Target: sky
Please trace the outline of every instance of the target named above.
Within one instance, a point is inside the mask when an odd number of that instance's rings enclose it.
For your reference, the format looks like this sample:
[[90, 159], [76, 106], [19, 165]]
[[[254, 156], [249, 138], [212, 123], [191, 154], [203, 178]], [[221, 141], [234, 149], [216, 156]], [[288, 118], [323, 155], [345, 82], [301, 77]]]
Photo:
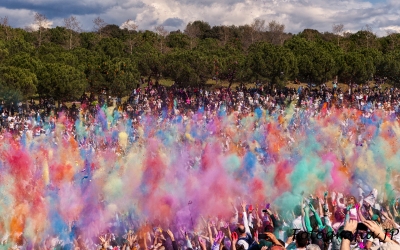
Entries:
[[216, 1], [210, 0], [66, 0], [0, 0], [0, 17], [8, 17], [9, 24], [13, 27], [25, 28], [33, 24], [35, 12], [46, 15], [50, 27], [64, 26], [64, 19], [74, 15], [81, 24], [83, 31], [93, 31], [93, 20], [97, 17], [102, 18], [106, 23], [120, 26], [129, 19], [133, 20], [138, 26], [138, 30], [154, 30], [155, 26], [162, 25], [168, 30], [184, 30], [187, 23], [196, 20], [202, 20], [208, 22], [211, 26], [218, 25], [238, 25], [251, 24], [255, 18], [263, 19], [267, 23], [274, 20], [285, 25], [285, 31], [296, 34], [307, 28], [317, 30], [321, 32], [332, 32], [332, 24], [344, 24], [344, 30], [350, 32], [356, 32], [363, 29], [368, 25], [377, 36], [385, 36], [389, 32], [400, 32], [400, 0], [394, 0], [220, 0]]

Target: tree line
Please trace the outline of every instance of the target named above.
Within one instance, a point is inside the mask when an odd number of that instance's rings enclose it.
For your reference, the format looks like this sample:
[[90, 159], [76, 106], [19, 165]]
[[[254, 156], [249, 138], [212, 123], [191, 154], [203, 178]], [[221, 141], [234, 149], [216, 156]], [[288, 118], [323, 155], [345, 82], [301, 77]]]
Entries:
[[352, 83], [362, 83], [375, 79], [385, 79], [392, 84], [398, 84], [400, 80], [400, 34], [388, 32], [387, 36], [377, 37], [369, 26], [355, 33], [347, 33], [343, 24], [333, 24], [331, 32], [322, 33], [316, 30], [306, 29], [297, 34], [286, 33], [284, 25], [274, 21], [267, 22], [257, 18], [251, 24], [240, 26], [212, 26], [204, 21], [189, 22], [184, 30], [168, 31], [162, 26], [154, 27], [154, 30], [142, 30], [130, 19], [120, 26], [109, 24], [99, 17], [93, 20], [93, 31], [82, 31], [81, 24], [74, 16], [64, 19], [64, 25], [53, 28], [47, 27], [49, 22], [44, 15], [36, 12], [32, 27], [20, 28], [10, 27], [7, 16], [0, 19], [0, 98], [7, 101], [27, 99], [34, 96], [51, 97], [57, 100], [72, 100], [77, 98], [85, 91], [97, 93], [106, 88], [114, 96], [125, 96], [141, 82], [152, 80], [169, 79], [180, 85], [203, 85], [209, 80], [243, 83], [266, 82], [282, 86], [289, 81], [298, 81], [318, 84], [338, 78], [339, 82]]

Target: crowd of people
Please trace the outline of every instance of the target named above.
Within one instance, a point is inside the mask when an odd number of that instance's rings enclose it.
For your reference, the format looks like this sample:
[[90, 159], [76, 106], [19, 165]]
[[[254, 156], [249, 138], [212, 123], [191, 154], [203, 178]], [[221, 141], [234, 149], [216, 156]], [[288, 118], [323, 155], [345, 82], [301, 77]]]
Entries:
[[[150, 83], [147, 87], [139, 87], [133, 90], [127, 101], [122, 103], [120, 98], [112, 98], [104, 93], [97, 96], [93, 94], [87, 96], [84, 92], [79, 103], [75, 102], [68, 108], [64, 103], [58, 105], [50, 98], [43, 98], [38, 102], [33, 100], [25, 103], [0, 103], [0, 135], [7, 131], [17, 135], [27, 134], [29, 138], [44, 134], [49, 134], [54, 128], [55, 121], [61, 112], [70, 119], [72, 125], [78, 117], [89, 126], [93, 125], [99, 107], [104, 107], [104, 104], [115, 108], [114, 117], [118, 119], [130, 119], [135, 122], [145, 115], [151, 115], [158, 116], [164, 119], [173, 120], [181, 117], [184, 122], [199, 111], [204, 112], [204, 121], [208, 122], [222, 114], [229, 114], [235, 112], [239, 114], [239, 118], [247, 115], [258, 109], [267, 110], [271, 116], [284, 113], [289, 105], [294, 105], [296, 114], [302, 112], [308, 117], [324, 116], [329, 115], [330, 108], [349, 108], [359, 110], [365, 118], [371, 118], [375, 112], [382, 112], [388, 117], [396, 118], [400, 112], [400, 90], [395, 87], [383, 89], [379, 83], [373, 86], [352, 84], [348, 91], [342, 91], [335, 82], [330, 89], [324, 84], [318, 87], [312, 88], [311, 85], [294, 88], [288, 88], [278, 89], [274, 87], [259, 85], [253, 88], [247, 88], [243, 85], [234, 89], [220, 88], [210, 89], [195, 87], [182, 88], [177, 86], [167, 87], [157, 84]], [[296, 127], [300, 124], [292, 124]]]
[[13, 246], [8, 249], [109, 249], [162, 250], [166, 249], [175, 250], [264, 250], [271, 249], [275, 250], [292, 249], [322, 250], [375, 249], [400, 249], [400, 207], [398, 203], [378, 202], [378, 194], [376, 188], [367, 193], [359, 186], [359, 197], [332, 192], [331, 194], [325, 193], [323, 197], [308, 196], [303, 198], [290, 212], [275, 208], [273, 204], [251, 205], [243, 201], [239, 204], [231, 204], [231, 217], [207, 217], [195, 222], [189, 221], [172, 222], [162, 218], [157, 218], [152, 221], [135, 220], [132, 216], [120, 214], [111, 222], [107, 230], [101, 233], [97, 237], [85, 238], [85, 234], [76, 226], [72, 224], [62, 238], [58, 235], [50, 235], [41, 242], [34, 242], [26, 241], [22, 235], [15, 238], [7, 234], [3, 238], [1, 244], [4, 248], [10, 241]]
[[[343, 91], [334, 82], [331, 89], [324, 85], [317, 87], [307, 86], [279, 89], [272, 86], [258, 86], [252, 89], [241, 86], [231, 90], [226, 88], [166, 87], [158, 84], [136, 87], [124, 103], [119, 98], [112, 99], [103, 93], [98, 96], [83, 94], [79, 103], [73, 103], [69, 108], [65, 104], [57, 105], [50, 99], [20, 103], [0, 104], [1, 124], [0, 141], [22, 142], [39, 138], [52, 138], [52, 148], [63, 142], [77, 143], [80, 153], [88, 151], [97, 152], [109, 150], [123, 157], [129, 150], [129, 144], [142, 146], [160, 130], [173, 135], [175, 144], [169, 144], [168, 135], [160, 135], [167, 144], [182, 147], [178, 154], [188, 161], [187, 168], [195, 168], [201, 160], [206, 165], [203, 154], [206, 149], [200, 145], [206, 134], [221, 142], [223, 153], [234, 152], [245, 158], [246, 152], [253, 152], [257, 162], [264, 166], [280, 162], [278, 150], [290, 149], [288, 158], [300, 155], [292, 146], [307, 137], [313, 119], [325, 118], [327, 122], [336, 109], [335, 116], [342, 115], [339, 120], [340, 136], [358, 146], [374, 145], [374, 136], [367, 126], [379, 127], [379, 119], [396, 121], [400, 112], [400, 91], [396, 88], [382, 89], [380, 85], [370, 86], [351, 85], [349, 90]], [[300, 249], [315, 250], [344, 249], [400, 249], [400, 205], [396, 195], [391, 195], [387, 192], [379, 192], [363, 180], [353, 180], [353, 188], [344, 191], [307, 193], [289, 202], [285, 208], [281, 204], [248, 204], [242, 199], [232, 202], [228, 213], [215, 211], [215, 215], [199, 215], [182, 221], [176, 213], [176, 218], [142, 218], [137, 214], [117, 212], [112, 220], [99, 232], [93, 233], [82, 230], [86, 225], [72, 222], [58, 234], [50, 234], [39, 238], [29, 237], [17, 230], [18, 234], [9, 232], [4, 224], [0, 222], [1, 241], [0, 247], [12, 249], [57, 249], [214, 250], [233, 250]], [[258, 145], [250, 135], [269, 129], [269, 119], [274, 121], [279, 131], [279, 137], [268, 145]], [[80, 182], [90, 178], [89, 166], [81, 170], [85, 175]], [[126, 132], [128, 145], [124, 145], [120, 131]], [[37, 167], [31, 168], [32, 179], [37, 178]], [[195, 157], [185, 157], [185, 150], [192, 150]], [[266, 119], [254, 119], [246, 123], [245, 118], [262, 116]], [[0, 163], [0, 171], [13, 162]], [[146, 130], [148, 126], [158, 128], [156, 132]], [[174, 135], [174, 127], [183, 131]], [[149, 156], [157, 154], [151, 147]], [[21, 191], [28, 186], [23, 181]], [[249, 203], [251, 203], [251, 194], [247, 194]], [[327, 144], [325, 151], [332, 151]], [[342, 151], [343, 159], [348, 156]], [[59, 182], [62, 177], [54, 176]], [[243, 129], [247, 133], [239, 135]], [[91, 171], [99, 171], [95, 166]], [[275, 151], [273, 143], [278, 145]], [[339, 146], [345, 151], [345, 146]]]

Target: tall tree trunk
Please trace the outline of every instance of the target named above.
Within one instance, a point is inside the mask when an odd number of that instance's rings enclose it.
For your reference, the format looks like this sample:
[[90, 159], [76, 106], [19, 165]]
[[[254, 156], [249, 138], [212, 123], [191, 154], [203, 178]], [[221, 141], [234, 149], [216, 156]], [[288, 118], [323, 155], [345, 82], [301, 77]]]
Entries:
[[73, 49], [72, 48], [72, 30], [70, 33], [69, 46], [69, 50]]
[[41, 29], [39, 26], [39, 39], [38, 44], [40, 48], [41, 45]]

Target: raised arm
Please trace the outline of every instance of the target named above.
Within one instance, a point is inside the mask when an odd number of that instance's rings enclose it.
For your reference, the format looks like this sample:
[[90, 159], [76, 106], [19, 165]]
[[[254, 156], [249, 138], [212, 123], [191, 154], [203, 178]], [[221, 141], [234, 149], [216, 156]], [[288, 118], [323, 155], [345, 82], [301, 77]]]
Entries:
[[171, 238], [173, 250], [178, 250], [178, 247], [174, 237], [174, 235], [171, 230], [167, 229], [169, 230], [166, 231], [170, 238]]
[[[353, 220], [352, 220], [345, 224], [344, 229], [341, 234], [345, 235], [352, 238], [356, 230], [357, 226], [357, 221]], [[352, 249], [350, 247], [351, 239], [347, 239], [342, 237], [341, 247], [340, 250], [348, 250]]]
[[254, 218], [253, 213], [254, 211], [250, 212], [249, 211], [248, 217], [248, 221], [249, 227], [255, 228], [254, 227], [253, 222]]
[[207, 250], [206, 243], [206, 242], [203, 238], [199, 237], [198, 240], [199, 240], [199, 244], [201, 248], [201, 250]]
[[308, 205], [310, 206], [310, 210], [313, 212], [318, 225], [318, 229], [322, 229], [324, 226], [320, 218], [320, 216], [315, 209], [311, 203]]
[[239, 218], [239, 214], [237, 209], [235, 205], [232, 203], [231, 204], [234, 210], [234, 215], [235, 213], [234, 218], [235, 223], [238, 223]]
[[325, 192], [324, 195], [324, 200], [323, 213], [325, 224], [326, 225], [330, 227], [332, 226], [331, 223], [332, 225], [329, 214], [330, 213], [329, 208], [327, 196], [328, 196], [328, 192]]
[[356, 204], [357, 215], [358, 215], [360, 221], [362, 221], [366, 220], [362, 213], [360, 208], [360, 204]]
[[210, 243], [212, 244], [213, 240], [212, 229], [211, 231], [212, 223], [210, 222], [208, 222], [207, 227], [208, 235]]
[[319, 209], [318, 207], [319, 216], [321, 217], [325, 216], [324, 215], [323, 203], [326, 204], [326, 201], [325, 196], [323, 202], [322, 199], [318, 198], [318, 203]]
[[398, 212], [396, 208], [396, 202], [394, 202], [393, 207], [393, 212], [395, 217], [399, 216]]
[[259, 224], [260, 225], [261, 220], [262, 221], [260, 216], [259, 215], [259, 207], [257, 203], [254, 213], [253, 211], [254, 215], [255, 213], [255, 219], [257, 224], [257, 228]]
[[238, 239], [238, 234], [235, 232], [232, 233], [231, 242], [231, 250], [236, 250], [236, 246]]
[[212, 223], [213, 236], [214, 234], [216, 236], [218, 234], [217, 225], [215, 224], [217, 224], [214, 220]]
[[227, 233], [230, 240], [232, 237], [232, 233], [230, 229], [229, 223], [227, 222], [226, 222], [225, 226], [227, 229]]
[[394, 218], [390, 210], [390, 209], [389, 205], [386, 205], [385, 208], [389, 219], [390, 218], [392, 220], [394, 220]]
[[310, 207], [308, 206], [307, 205], [304, 209], [304, 215], [305, 213], [304, 219], [305, 225], [307, 232], [311, 232], [312, 231], [312, 227], [311, 226], [309, 213]]
[[245, 232], [249, 234], [251, 234], [247, 217], [246, 208], [246, 203], [242, 201], [241, 204], [243, 216], [243, 223], [245, 228]]
[[339, 193], [338, 193], [336, 201], [337, 202], [337, 206], [342, 209], [344, 209], [347, 207], [342, 203], [340, 201], [340, 199], [343, 198], [343, 194]]
[[216, 237], [212, 246], [212, 250], [219, 250], [221, 243], [224, 238], [224, 235], [222, 231], [219, 231], [217, 235], [216, 236]]
[[278, 221], [277, 219], [270, 209], [267, 209], [267, 215], [269, 218], [273, 227], [275, 228], [275, 225], [278, 225]]

